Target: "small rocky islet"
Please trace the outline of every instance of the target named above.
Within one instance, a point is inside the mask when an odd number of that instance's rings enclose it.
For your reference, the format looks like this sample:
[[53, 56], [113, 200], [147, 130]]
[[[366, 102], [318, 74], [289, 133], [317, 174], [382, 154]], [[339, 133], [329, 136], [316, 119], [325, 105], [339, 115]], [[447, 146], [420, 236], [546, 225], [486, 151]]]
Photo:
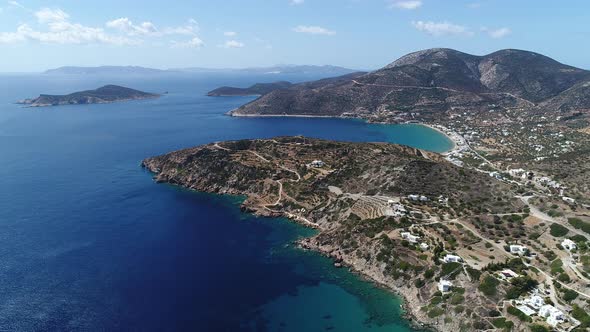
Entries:
[[99, 104], [119, 102], [135, 100], [152, 99], [160, 97], [159, 94], [145, 92], [129, 88], [116, 85], [107, 85], [96, 89], [77, 92], [65, 95], [54, 95], [42, 94], [36, 98], [22, 100], [16, 103], [32, 107], [43, 107], [65, 105], [74, 105]]

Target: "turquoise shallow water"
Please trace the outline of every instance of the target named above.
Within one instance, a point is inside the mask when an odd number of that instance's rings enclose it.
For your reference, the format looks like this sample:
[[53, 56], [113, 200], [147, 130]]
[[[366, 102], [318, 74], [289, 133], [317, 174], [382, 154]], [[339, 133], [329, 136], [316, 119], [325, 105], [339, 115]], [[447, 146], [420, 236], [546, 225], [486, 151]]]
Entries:
[[[313, 232], [283, 219], [261, 219], [239, 212], [239, 198], [198, 194], [167, 185], [158, 185], [138, 165], [143, 158], [217, 140], [295, 135], [354, 141], [390, 141], [442, 152], [451, 145], [443, 136], [427, 128], [418, 126], [382, 126], [341, 119], [263, 118], [231, 118], [223, 114], [251, 98], [208, 98], [203, 94], [214, 87], [232, 84], [247, 85], [257, 81], [298, 78], [290, 77], [159, 77], [150, 79], [25, 76], [0, 76], [0, 180], [0, 330], [21, 331], [317, 331], [409, 331], [407, 324], [400, 316], [399, 300], [391, 294], [375, 287], [343, 269], [335, 269], [329, 260], [315, 253], [298, 250], [290, 243]], [[171, 92], [161, 99], [108, 105], [67, 106], [41, 109], [23, 109], [11, 102], [42, 93], [61, 93], [97, 87], [106, 83], [119, 84], [148, 91]]]

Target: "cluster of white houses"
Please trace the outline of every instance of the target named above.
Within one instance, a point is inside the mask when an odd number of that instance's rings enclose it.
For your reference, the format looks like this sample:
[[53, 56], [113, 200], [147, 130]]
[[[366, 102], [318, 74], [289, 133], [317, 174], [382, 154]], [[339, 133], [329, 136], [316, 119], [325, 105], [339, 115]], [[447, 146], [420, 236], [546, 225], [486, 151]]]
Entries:
[[517, 309], [518, 309], [528, 316], [532, 316], [537, 315], [540, 317], [545, 319], [548, 324], [555, 327], [569, 320], [563, 312], [556, 308], [552, 305], [546, 304], [544, 300], [541, 296], [537, 295], [533, 295], [523, 300], [517, 300]]

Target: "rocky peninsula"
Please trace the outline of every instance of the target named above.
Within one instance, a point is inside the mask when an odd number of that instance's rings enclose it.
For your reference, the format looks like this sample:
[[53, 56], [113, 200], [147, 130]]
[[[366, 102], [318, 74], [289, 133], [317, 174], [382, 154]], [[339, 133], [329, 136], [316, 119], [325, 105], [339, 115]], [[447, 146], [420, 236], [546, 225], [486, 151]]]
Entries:
[[[243, 210], [264, 216], [282, 216], [319, 230], [317, 236], [300, 240], [301, 247], [319, 251], [333, 259], [336, 267], [346, 266], [404, 296], [408, 312], [419, 322], [440, 331], [513, 330], [526, 331], [532, 322], [519, 316], [516, 300], [550, 281], [545, 272], [534, 267], [530, 257], [513, 252], [509, 244], [527, 243], [527, 234], [542, 231], [549, 227], [536, 225], [527, 205], [519, 198], [515, 186], [481, 172], [457, 166], [438, 154], [388, 143], [348, 143], [298, 137], [278, 137], [273, 139], [245, 140], [215, 143], [178, 151], [144, 160], [141, 165], [155, 174], [155, 180], [203, 192], [247, 196], [242, 206]], [[562, 324], [575, 327], [575, 319]], [[513, 275], [504, 277], [505, 270], [510, 270]]]

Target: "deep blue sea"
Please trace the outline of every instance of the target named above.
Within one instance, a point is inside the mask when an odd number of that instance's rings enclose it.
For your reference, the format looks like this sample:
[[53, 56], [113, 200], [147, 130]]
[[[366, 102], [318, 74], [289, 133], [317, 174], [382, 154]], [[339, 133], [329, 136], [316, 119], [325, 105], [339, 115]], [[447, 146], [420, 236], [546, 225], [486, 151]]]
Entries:
[[[296, 135], [355, 141], [389, 141], [440, 151], [448, 149], [451, 143], [435, 131], [416, 125], [400, 126], [369, 125], [361, 121], [332, 119], [274, 118], [231, 118], [223, 114], [253, 98], [247, 97], [219, 98], [203, 96], [207, 91], [222, 85], [246, 86], [250, 83], [283, 79], [298, 81], [314, 77], [250, 77], [230, 75], [168, 76], [145, 78], [116, 78], [60, 77], [16, 74], [0, 76], [0, 331], [410, 331], [407, 322], [400, 317], [400, 300], [343, 269], [334, 269], [330, 261], [312, 252], [300, 251], [291, 241], [314, 232], [283, 219], [257, 218], [239, 211], [239, 199], [191, 192], [173, 186], [154, 183], [150, 175], [138, 166], [143, 158], [218, 140]], [[170, 92], [160, 99], [116, 104], [41, 108], [22, 108], [12, 102], [43, 93], [63, 93], [96, 88], [105, 84], [119, 84], [151, 92]]]

